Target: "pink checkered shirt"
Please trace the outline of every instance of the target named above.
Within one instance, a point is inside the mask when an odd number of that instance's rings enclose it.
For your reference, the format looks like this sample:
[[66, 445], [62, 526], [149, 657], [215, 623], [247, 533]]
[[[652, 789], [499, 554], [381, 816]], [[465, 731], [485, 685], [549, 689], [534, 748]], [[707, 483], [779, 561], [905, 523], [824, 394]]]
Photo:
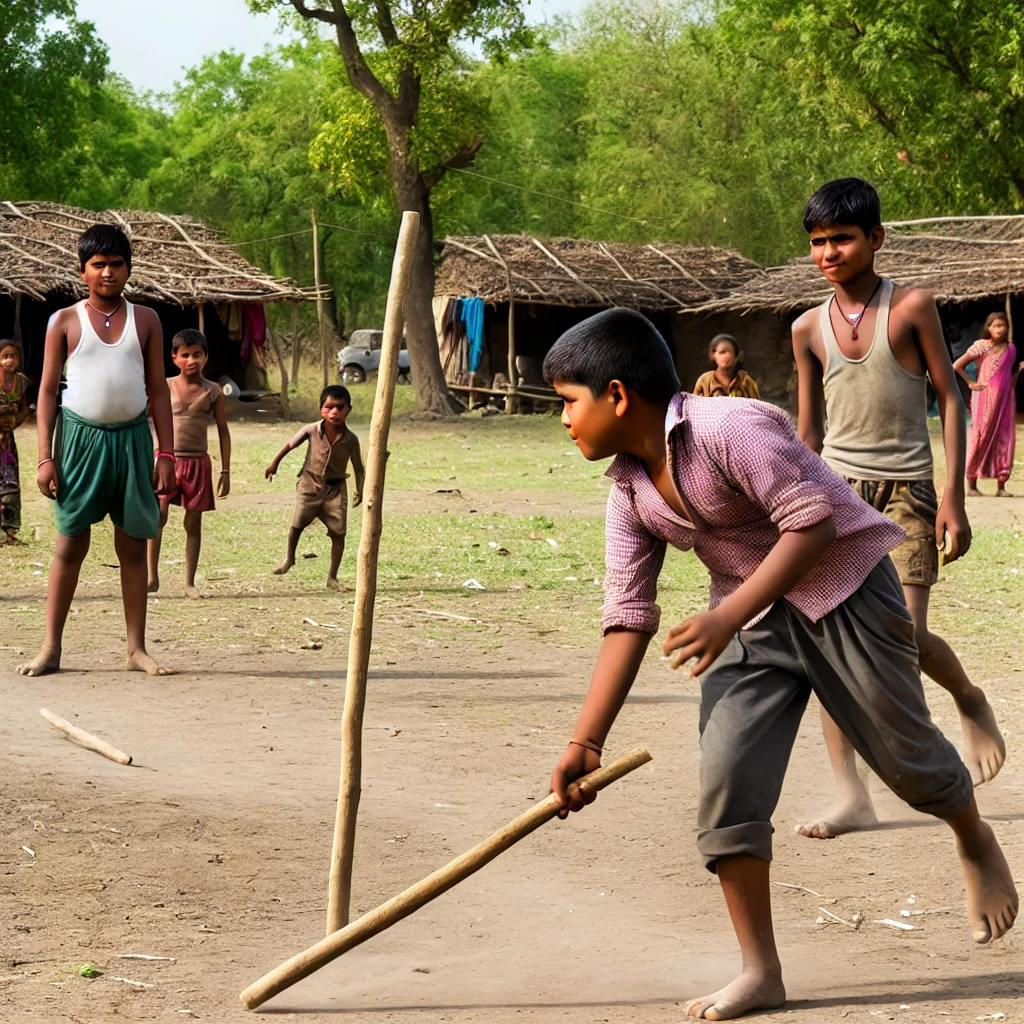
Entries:
[[[703, 398], [680, 392], [672, 399], [666, 419], [666, 441], [673, 477], [688, 518], [680, 518], [664, 501], [639, 458], [620, 453], [607, 472], [613, 481], [607, 508], [604, 630], [620, 629], [656, 634], [660, 620], [656, 589], [668, 542], [683, 550], [691, 549], [711, 572], [710, 607], [718, 605], [754, 572], [784, 532], [808, 528], [832, 515], [837, 537], [815, 567], [784, 597], [814, 622], [838, 606], [862, 584], [877, 563], [904, 539], [904, 531], [860, 499], [853, 489], [800, 441], [786, 413], [766, 403], [747, 399]], [[769, 609], [764, 609], [748, 626], [759, 620]]]

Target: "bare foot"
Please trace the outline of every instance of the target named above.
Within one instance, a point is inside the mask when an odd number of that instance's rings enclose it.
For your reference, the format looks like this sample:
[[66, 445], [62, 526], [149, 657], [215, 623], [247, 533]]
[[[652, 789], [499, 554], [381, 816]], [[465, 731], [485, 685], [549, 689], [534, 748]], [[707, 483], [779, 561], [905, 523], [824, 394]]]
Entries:
[[972, 488], [968, 488], [967, 492], [967, 496], [978, 497], [982, 496], [982, 492], [976, 487]]
[[1001, 849], [990, 826], [981, 821], [977, 848], [969, 851], [964, 843], [958, 841], [958, 851], [965, 879], [968, 915], [974, 941], [980, 944], [985, 944], [1004, 935], [1012, 926], [1017, 915], [1019, 903], [1011, 872]]
[[866, 800], [836, 805], [822, 819], [794, 827], [797, 833], [809, 838], [830, 839], [840, 835], [869, 828], [877, 823], [877, 817], [869, 796]]
[[991, 707], [983, 695], [980, 701], [973, 709], [959, 708], [964, 740], [964, 761], [976, 786], [993, 779], [999, 772], [1005, 760], [1005, 743]]
[[341, 593], [350, 592], [351, 588], [344, 585], [336, 578], [328, 577], [326, 584], [327, 589], [332, 591]]
[[160, 582], [158, 576], [149, 580], [147, 588], [147, 593], [157, 593], [160, 588]]
[[25, 546], [25, 542], [20, 539], [17, 535], [17, 532], [13, 530], [9, 530], [6, 535], [6, 539], [4, 543], [7, 545], [16, 546]]
[[996, 497], [1011, 497], [1012, 495], [1004, 488], [1001, 487], [997, 490]]
[[746, 970], [735, 980], [717, 992], [691, 1001], [686, 1008], [686, 1017], [716, 1021], [734, 1019], [752, 1010], [765, 1009], [776, 1009], [784, 1005], [786, 996], [780, 967], [774, 969]]
[[137, 651], [128, 655], [126, 662], [126, 671], [140, 671], [152, 676], [164, 676], [176, 674], [176, 670], [161, 667], [156, 662], [146, 651]]
[[61, 651], [44, 648], [32, 661], [18, 666], [16, 670], [19, 675], [31, 677], [35, 677], [53, 673], [60, 671]]
[[203, 596], [194, 585], [185, 585], [183, 592], [184, 597], [194, 600], [201, 600]]
[[272, 571], [274, 575], [282, 575], [287, 574], [294, 564], [294, 560], [290, 559], [287, 559]]

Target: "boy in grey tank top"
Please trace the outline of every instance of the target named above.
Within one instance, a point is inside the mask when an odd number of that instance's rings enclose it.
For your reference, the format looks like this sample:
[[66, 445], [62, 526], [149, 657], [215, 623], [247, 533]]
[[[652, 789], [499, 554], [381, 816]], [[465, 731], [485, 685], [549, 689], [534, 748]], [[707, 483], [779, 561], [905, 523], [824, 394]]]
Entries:
[[[793, 347], [798, 373], [798, 428], [803, 441], [855, 487], [861, 497], [906, 530], [906, 540], [892, 554], [914, 623], [921, 669], [954, 696], [964, 734], [964, 759], [976, 785], [992, 779], [1001, 768], [1006, 753], [1003, 738], [985, 694], [970, 681], [950, 645], [927, 629], [930, 588], [938, 579], [939, 551], [945, 549], [946, 563], [966, 553], [972, 540], [964, 506], [965, 416], [934, 301], [924, 288], [899, 288], [874, 272], [874, 256], [884, 241], [879, 195], [871, 184], [855, 177], [826, 183], [814, 193], [803, 212], [813, 260], [835, 292], [824, 304], [803, 314], [792, 326]], [[838, 805], [821, 820], [797, 828], [812, 838], [828, 838], [872, 824], [877, 820], [867, 788], [857, 773], [853, 747], [823, 710], [824, 732], [841, 796]], [[942, 503], [937, 501], [927, 423], [926, 381], [930, 378], [936, 393], [941, 417], [947, 470]]]

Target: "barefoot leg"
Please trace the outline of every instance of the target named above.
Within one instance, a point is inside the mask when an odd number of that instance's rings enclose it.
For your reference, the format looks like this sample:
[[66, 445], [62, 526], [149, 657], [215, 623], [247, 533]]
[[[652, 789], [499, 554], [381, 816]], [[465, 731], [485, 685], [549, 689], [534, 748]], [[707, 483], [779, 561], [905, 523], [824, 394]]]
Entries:
[[981, 492], [977, 489], [977, 478], [968, 478], [967, 483], [968, 483], [967, 494], [970, 496], [981, 496]]
[[274, 570], [274, 575], [284, 575], [292, 568], [295, 562], [297, 546], [303, 530], [292, 526], [289, 531], [287, 545], [287, 552], [285, 560]]
[[169, 673], [158, 666], [146, 651], [145, 638], [147, 611], [147, 542], [130, 536], [115, 525], [114, 544], [120, 567], [121, 588], [126, 627], [128, 656], [126, 666], [129, 670], [144, 671], [151, 675], [164, 675]]
[[60, 670], [63, 632], [77, 586], [82, 564], [90, 546], [91, 531], [87, 530], [76, 537], [58, 536], [53, 560], [50, 568], [46, 613], [46, 636], [42, 649], [35, 659], [18, 667], [18, 674], [29, 676], [37, 676]]
[[823, 707], [821, 713], [823, 732], [839, 794], [838, 802], [820, 819], [797, 826], [796, 830], [799, 834], [812, 838], [827, 839], [868, 827], [878, 822], [869, 792], [865, 783], [858, 773], [856, 755], [853, 745], [842, 732]]
[[742, 971], [739, 977], [718, 992], [693, 1000], [687, 1005], [686, 1013], [689, 1018], [718, 1021], [732, 1019], [756, 1009], [776, 1009], [784, 1004], [786, 996], [774, 938], [770, 897], [769, 862], [747, 855], [737, 855], [718, 859], [716, 867], [731, 920], [741, 948]]
[[958, 658], [946, 642], [928, 630], [929, 587], [906, 585], [904, 589], [908, 607], [914, 620], [921, 670], [951, 694], [959, 711], [964, 739], [964, 760], [976, 786], [989, 781], [1000, 771], [1005, 759], [1005, 743], [991, 707], [982, 690], [971, 683]]
[[327, 582], [327, 588], [338, 591], [342, 589], [337, 577], [338, 572], [343, 556], [345, 548], [345, 534], [331, 533], [331, 550], [329, 572]]
[[168, 519], [168, 506], [161, 500], [160, 505], [160, 528], [157, 536], [148, 542], [147, 546], [148, 568], [148, 593], [157, 593], [160, 587], [159, 574], [159, 559], [162, 546], [163, 532]]
[[997, 480], [998, 486], [996, 497], [1009, 497], [1011, 496], [1006, 489], [1006, 483], [1008, 478], [1001, 478]]
[[201, 595], [195, 585], [195, 579], [201, 547], [202, 535], [202, 512], [190, 510], [184, 513], [184, 526], [186, 533], [185, 558], [186, 567], [185, 582], [185, 596], [194, 599], [199, 599]]
[[1011, 871], [991, 827], [980, 819], [976, 803], [973, 799], [968, 809], [947, 821], [957, 836], [958, 853], [965, 878], [968, 914], [974, 940], [982, 945], [1000, 937], [1012, 928], [1018, 911], [1019, 902]]

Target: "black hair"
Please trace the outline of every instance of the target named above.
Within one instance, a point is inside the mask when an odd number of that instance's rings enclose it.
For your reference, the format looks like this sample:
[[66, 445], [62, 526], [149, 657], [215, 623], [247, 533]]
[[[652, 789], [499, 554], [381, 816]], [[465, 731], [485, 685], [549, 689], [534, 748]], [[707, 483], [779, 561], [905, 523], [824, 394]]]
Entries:
[[83, 270], [87, 262], [92, 258], [98, 256], [117, 255], [122, 257], [130, 271], [132, 262], [132, 247], [127, 235], [119, 226], [108, 224], [96, 224], [89, 228], [79, 237], [77, 245], [80, 266]]
[[808, 234], [817, 226], [828, 228], [838, 225], [846, 224], [860, 227], [866, 235], [881, 224], [881, 202], [877, 191], [872, 184], [860, 178], [851, 177], [831, 181], [818, 188], [808, 200], [803, 213], [803, 225]]
[[720, 342], [726, 342], [732, 345], [738, 362], [741, 355], [741, 349], [739, 343], [735, 337], [727, 333], [719, 333], [713, 337], [709, 345], [708, 353], [709, 359], [713, 361], [714, 353]]
[[174, 335], [171, 341], [171, 349], [172, 353], [176, 352], [181, 347], [198, 345], [205, 354], [209, 355], [209, 347], [208, 342], [204, 334], [199, 330], [190, 328], [186, 328]]
[[0, 338], [0, 352], [9, 347], [15, 349], [18, 354], [20, 363], [21, 362], [25, 361], [21, 344], [16, 340], [12, 338]]
[[543, 374], [549, 384], [558, 381], [587, 387], [598, 398], [612, 381], [617, 379], [649, 403], [667, 402], [681, 389], [670, 348], [654, 325], [640, 313], [624, 308], [612, 308], [592, 316], [564, 332], [548, 353], [543, 363]]
[[337, 402], [343, 402], [351, 408], [352, 402], [350, 392], [346, 387], [336, 384], [325, 386], [320, 395], [319, 407], [323, 406], [328, 398], [334, 399]]

